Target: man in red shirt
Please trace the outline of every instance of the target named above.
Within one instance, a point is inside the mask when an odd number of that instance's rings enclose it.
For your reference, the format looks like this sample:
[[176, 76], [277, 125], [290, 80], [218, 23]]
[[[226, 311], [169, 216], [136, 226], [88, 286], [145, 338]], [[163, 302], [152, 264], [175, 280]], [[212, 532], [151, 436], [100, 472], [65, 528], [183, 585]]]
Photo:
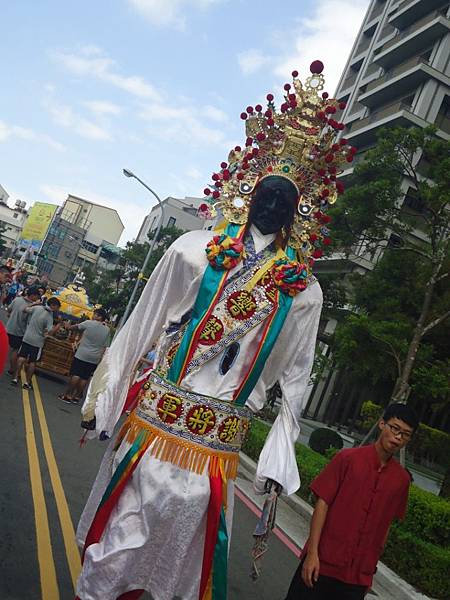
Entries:
[[391, 523], [395, 519], [403, 519], [406, 513], [411, 475], [392, 456], [406, 445], [418, 426], [418, 419], [412, 408], [400, 403], [394, 403], [388, 407], [379, 423], [380, 435], [374, 445], [341, 450], [310, 485], [317, 499], [310, 527], [310, 534], [302, 553], [300, 565], [292, 580], [286, 600], [362, 600], [370, 587], [378, 560], [383, 550]]

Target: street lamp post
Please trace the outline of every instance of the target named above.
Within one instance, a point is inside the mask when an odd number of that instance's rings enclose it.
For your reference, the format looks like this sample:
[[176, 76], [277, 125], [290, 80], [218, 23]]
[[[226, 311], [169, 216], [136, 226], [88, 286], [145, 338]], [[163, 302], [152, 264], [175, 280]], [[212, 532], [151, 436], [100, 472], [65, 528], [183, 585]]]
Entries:
[[140, 282], [144, 277], [145, 269], [156, 244], [165, 216], [164, 207], [158, 195], [143, 181], [128, 169], [123, 169], [123, 174], [127, 177], [134, 178], [146, 188], [157, 200], [161, 210], [161, 214], [156, 232], [150, 244], [148, 251], [137, 278], [124, 313], [120, 321], [117, 331], [119, 331], [126, 321], [130, 313], [132, 305], [140, 284]]

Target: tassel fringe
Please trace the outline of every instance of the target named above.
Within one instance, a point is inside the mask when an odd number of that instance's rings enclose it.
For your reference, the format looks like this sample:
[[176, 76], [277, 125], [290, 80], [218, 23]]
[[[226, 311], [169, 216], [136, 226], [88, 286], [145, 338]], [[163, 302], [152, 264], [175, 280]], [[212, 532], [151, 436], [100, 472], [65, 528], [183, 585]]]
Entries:
[[238, 453], [219, 451], [202, 446], [161, 430], [144, 421], [132, 413], [123, 425], [117, 438], [116, 449], [124, 439], [132, 445], [139, 436], [141, 440], [141, 445], [147, 447], [151, 455], [164, 462], [168, 462], [181, 468], [200, 474], [207, 472], [209, 476], [216, 477], [220, 475], [226, 480], [236, 478], [237, 474], [239, 459]]

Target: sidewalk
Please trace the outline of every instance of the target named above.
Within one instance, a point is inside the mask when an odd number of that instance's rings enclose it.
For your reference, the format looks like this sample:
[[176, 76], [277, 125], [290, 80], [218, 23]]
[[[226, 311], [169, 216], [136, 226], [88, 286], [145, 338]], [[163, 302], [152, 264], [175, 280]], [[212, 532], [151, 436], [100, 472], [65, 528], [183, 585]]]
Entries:
[[[291, 550], [298, 555], [307, 538], [309, 530], [309, 523], [313, 508], [296, 495], [294, 494], [288, 497], [282, 496], [278, 501], [276, 529], [273, 535], [278, 535]], [[420, 593], [381, 562], [379, 562], [372, 590], [367, 596], [367, 600], [431, 600], [430, 598]], [[256, 463], [246, 455], [241, 452], [239, 471], [236, 486], [239, 492], [244, 495], [248, 502], [261, 509], [264, 502], [264, 497], [255, 494], [253, 487], [253, 480], [256, 468]], [[270, 542], [266, 559], [270, 561]]]

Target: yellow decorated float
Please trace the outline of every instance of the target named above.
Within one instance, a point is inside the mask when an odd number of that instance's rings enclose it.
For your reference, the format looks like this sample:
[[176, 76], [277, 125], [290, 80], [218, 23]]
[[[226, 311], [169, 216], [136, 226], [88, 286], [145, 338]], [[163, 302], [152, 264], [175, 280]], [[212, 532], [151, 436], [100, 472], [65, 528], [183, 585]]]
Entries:
[[[53, 337], [47, 337], [43, 349], [41, 359], [37, 364], [38, 368], [60, 375], [69, 375], [76, 348], [78, 333], [62, 328]], [[48, 294], [48, 297], [56, 297], [61, 303], [61, 307], [59, 312], [60, 316], [63, 320], [69, 320], [74, 323], [78, 321], [92, 318], [94, 311], [97, 306], [91, 304], [85, 289], [75, 284], [71, 284], [66, 287], [58, 289], [56, 292]]]

